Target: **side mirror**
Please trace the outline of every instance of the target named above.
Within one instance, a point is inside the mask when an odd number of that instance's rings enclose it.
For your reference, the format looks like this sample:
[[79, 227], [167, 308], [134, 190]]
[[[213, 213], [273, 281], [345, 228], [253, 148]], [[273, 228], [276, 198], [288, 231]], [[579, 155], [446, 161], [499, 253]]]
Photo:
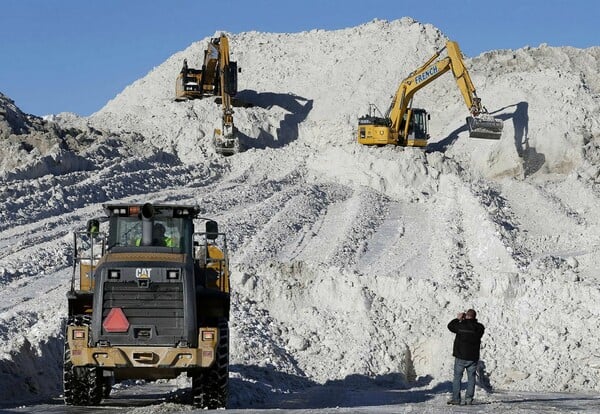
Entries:
[[92, 236], [98, 235], [100, 227], [100, 223], [99, 220], [95, 219], [92, 219], [87, 221], [87, 233]]
[[215, 240], [218, 236], [218, 225], [216, 221], [210, 220], [206, 222], [206, 235], [207, 239], [211, 240]]

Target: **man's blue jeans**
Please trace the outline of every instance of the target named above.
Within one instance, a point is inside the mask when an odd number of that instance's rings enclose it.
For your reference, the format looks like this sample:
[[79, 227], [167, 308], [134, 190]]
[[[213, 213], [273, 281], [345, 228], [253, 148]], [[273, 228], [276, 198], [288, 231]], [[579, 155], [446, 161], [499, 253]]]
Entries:
[[454, 368], [453, 391], [452, 399], [457, 402], [461, 401], [460, 395], [461, 383], [464, 370], [467, 370], [467, 387], [465, 396], [465, 400], [468, 402], [472, 401], [475, 389], [475, 374], [478, 362], [479, 361], [471, 361], [455, 358]]

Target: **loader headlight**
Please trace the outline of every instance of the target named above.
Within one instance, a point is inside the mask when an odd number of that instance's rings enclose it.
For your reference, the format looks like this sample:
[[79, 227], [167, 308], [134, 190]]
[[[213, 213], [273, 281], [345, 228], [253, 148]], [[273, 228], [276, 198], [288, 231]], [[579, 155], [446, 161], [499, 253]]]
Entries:
[[190, 215], [191, 213], [189, 209], [187, 208], [177, 208], [179, 209], [175, 209], [174, 212], [173, 217], [186, 217]]
[[81, 329], [74, 329], [72, 332], [73, 339], [85, 339], [85, 335], [86, 331]]
[[215, 332], [213, 331], [203, 331], [205, 330], [201, 331], [201, 337], [202, 341], [213, 341], [215, 336]]
[[113, 214], [116, 215], [124, 216], [128, 215], [128, 212], [126, 207], [117, 207], [113, 208]]
[[178, 279], [179, 277], [179, 270], [168, 270], [167, 273], [167, 279]]
[[108, 278], [111, 279], [120, 279], [120, 270], [109, 270], [108, 273]]

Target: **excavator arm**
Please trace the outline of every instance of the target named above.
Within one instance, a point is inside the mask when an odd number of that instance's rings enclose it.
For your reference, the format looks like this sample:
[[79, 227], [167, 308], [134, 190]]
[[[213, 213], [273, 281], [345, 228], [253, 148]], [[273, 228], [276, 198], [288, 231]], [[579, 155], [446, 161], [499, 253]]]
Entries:
[[462, 52], [461, 52], [457, 43], [453, 41], [448, 41], [446, 45], [448, 56], [446, 59], [449, 63], [451, 69], [460, 91], [463, 97], [464, 101], [472, 116], [477, 116], [481, 113], [487, 112], [481, 105], [481, 100], [477, 97], [475, 88], [468, 71], [464, 63]]
[[403, 128], [408, 128], [408, 123], [405, 117], [412, 103], [412, 100], [417, 91], [423, 88], [448, 71], [451, 67], [449, 57], [436, 62], [435, 61], [443, 50], [442, 49], [435, 54], [423, 65], [406, 77], [401, 83], [386, 114], [390, 118], [392, 130], [400, 131], [401, 125], [405, 124]]
[[204, 52], [204, 58], [202, 68], [202, 86], [204, 95], [214, 95], [217, 91], [219, 80], [218, 81], [219, 59], [220, 54], [219, 47], [219, 38], [212, 38]]
[[469, 134], [470, 138], [500, 139], [502, 134], [503, 124], [501, 120], [495, 118], [489, 114], [486, 108], [482, 106], [481, 99], [477, 96], [476, 91], [467, 69], [464, 63], [463, 56], [457, 43], [449, 40], [446, 45], [448, 56], [453, 74], [466, 105], [471, 115], [466, 119], [469, 130]]

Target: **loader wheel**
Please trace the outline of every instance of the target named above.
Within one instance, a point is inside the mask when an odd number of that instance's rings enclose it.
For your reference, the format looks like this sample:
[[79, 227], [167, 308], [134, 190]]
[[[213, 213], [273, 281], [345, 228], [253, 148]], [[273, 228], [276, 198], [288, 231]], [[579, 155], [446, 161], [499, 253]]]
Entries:
[[102, 397], [105, 398], [109, 398], [110, 393], [112, 388], [112, 382], [111, 377], [106, 377], [102, 376]]
[[79, 384], [77, 380], [73, 366], [70, 360], [70, 351], [69, 346], [67, 341], [65, 339], [64, 354], [63, 377], [63, 397], [66, 405], [79, 405], [80, 398], [79, 397]]
[[228, 396], [229, 356], [229, 337], [228, 322], [224, 320], [219, 323], [219, 341], [215, 363], [207, 369], [196, 372], [192, 377], [192, 390], [194, 401], [194, 405], [199, 408], [215, 409], [222, 408], [226, 408]]
[[[103, 396], [102, 377], [101, 369], [94, 367], [74, 367], [71, 361], [71, 353], [65, 329], [64, 359], [63, 368], [63, 390], [64, 400], [66, 405], [75, 405], [80, 406], [95, 405], [99, 404]], [[69, 321], [70, 325], [81, 326], [81, 319], [74, 321]]]

